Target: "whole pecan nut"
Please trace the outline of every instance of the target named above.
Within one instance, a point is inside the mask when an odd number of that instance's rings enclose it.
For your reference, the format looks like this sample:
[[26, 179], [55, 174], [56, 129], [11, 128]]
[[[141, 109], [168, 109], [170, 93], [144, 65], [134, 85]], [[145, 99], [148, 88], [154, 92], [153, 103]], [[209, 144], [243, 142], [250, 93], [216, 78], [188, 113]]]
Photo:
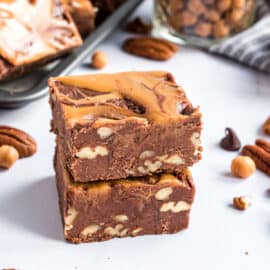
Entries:
[[29, 135], [23, 131], [9, 126], [2, 126], [4, 125], [0, 126], [0, 146], [3, 145], [8, 145], [12, 146], [18, 150], [20, 158], [27, 157], [32, 155], [36, 152], [37, 148], [37, 146], [35, 140]]
[[270, 143], [262, 139], [257, 139], [255, 145], [247, 145], [243, 147], [242, 154], [250, 157], [251, 158], [252, 158], [255, 163], [257, 168], [261, 170], [270, 176]]
[[148, 37], [137, 37], [133, 38], [130, 38], [125, 41], [123, 45], [123, 49], [127, 52], [134, 55], [152, 59], [155, 60], [160, 60], [162, 61], [170, 59], [178, 50], [178, 47], [174, 44], [170, 42], [164, 40]]

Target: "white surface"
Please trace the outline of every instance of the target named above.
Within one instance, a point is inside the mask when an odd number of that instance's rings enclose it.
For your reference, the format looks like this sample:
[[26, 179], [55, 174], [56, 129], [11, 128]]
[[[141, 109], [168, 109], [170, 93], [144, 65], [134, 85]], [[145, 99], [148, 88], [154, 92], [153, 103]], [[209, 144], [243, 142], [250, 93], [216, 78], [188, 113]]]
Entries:
[[[236, 155], [222, 150], [216, 145], [223, 136], [224, 128], [228, 126], [235, 128], [244, 144], [253, 142], [258, 136], [262, 136], [260, 130], [261, 124], [270, 113], [270, 77], [264, 75], [229, 61], [206, 54], [197, 50], [184, 49], [171, 60], [164, 63], [150, 61], [130, 56], [121, 51], [120, 47], [126, 35], [120, 30], [98, 48], [107, 52], [111, 60], [104, 72], [113, 72], [131, 70], [152, 70], [163, 69], [173, 72], [178, 82], [182, 84], [193, 103], [200, 105], [204, 116], [203, 144], [205, 149], [203, 161], [192, 168], [197, 190], [196, 198], [191, 217], [191, 223], [189, 229], [179, 234], [166, 236], [150, 236], [115, 240], [99, 243], [76, 245], [69, 244], [64, 241], [57, 200], [52, 161], [54, 146], [54, 137], [49, 131], [50, 111], [47, 98], [37, 101], [26, 107], [13, 111], [0, 111], [0, 124], [12, 125], [27, 131], [37, 139], [39, 151], [34, 157], [18, 161], [10, 171], [0, 171], [0, 269], [4, 267], [14, 267], [25, 270], [80, 269], [137, 269], [154, 269], [158, 270], [173, 269], [227, 269], [269, 269], [270, 235], [270, 199], [267, 195], [267, 191], [270, 187], [269, 177], [258, 172], [246, 181], [240, 181], [229, 177], [230, 160]], [[247, 212], [239, 212], [229, 206], [234, 196], [251, 194], [255, 202]], [[82, 65], [73, 74], [94, 72]], [[140, 8], [140, 13], [150, 12], [150, 6], [146, 5]], [[246, 250], [250, 255], [245, 255]]]

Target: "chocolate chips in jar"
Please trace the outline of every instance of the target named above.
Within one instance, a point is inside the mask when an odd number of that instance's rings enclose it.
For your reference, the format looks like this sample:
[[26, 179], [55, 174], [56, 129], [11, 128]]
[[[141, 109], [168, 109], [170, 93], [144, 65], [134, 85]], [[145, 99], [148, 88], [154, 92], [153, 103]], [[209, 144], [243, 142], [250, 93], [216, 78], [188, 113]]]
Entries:
[[245, 30], [253, 23], [255, 10], [255, 0], [155, 0], [155, 14], [154, 23], [158, 32], [160, 27], [164, 30], [165, 27], [170, 34], [182, 37], [188, 41], [188, 37], [211, 40], [214, 41], [228, 37], [234, 34]]

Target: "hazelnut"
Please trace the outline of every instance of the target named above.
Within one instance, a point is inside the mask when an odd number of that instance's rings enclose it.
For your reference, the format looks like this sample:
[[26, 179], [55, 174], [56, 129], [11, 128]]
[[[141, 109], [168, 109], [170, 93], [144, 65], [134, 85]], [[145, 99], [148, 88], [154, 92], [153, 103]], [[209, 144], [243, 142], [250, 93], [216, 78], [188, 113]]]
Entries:
[[233, 200], [233, 204], [235, 207], [236, 208], [240, 210], [245, 210], [249, 208], [252, 204], [252, 197], [250, 196], [242, 196], [238, 197], [234, 197]]
[[232, 6], [236, 8], [239, 8], [244, 9], [246, 4], [246, 0], [232, 0]]
[[211, 36], [212, 32], [212, 24], [210, 23], [204, 22], [200, 22], [195, 26], [194, 31], [194, 33], [201, 37], [207, 37]]
[[217, 10], [213, 9], [211, 9], [207, 10], [204, 14], [204, 18], [207, 20], [211, 22], [216, 22], [220, 20], [220, 14]]
[[14, 163], [18, 160], [19, 156], [19, 155], [18, 151], [14, 147], [7, 145], [2, 145], [0, 148], [0, 167], [8, 169], [9, 168], [14, 165]]
[[97, 69], [101, 69], [105, 67], [106, 66], [108, 62], [108, 58], [106, 53], [99, 51], [95, 52], [92, 56], [92, 60], [91, 64], [93, 68]]
[[232, 160], [231, 167], [231, 171], [232, 175], [238, 177], [243, 178], [247, 178], [252, 175], [255, 171], [256, 170], [256, 166], [254, 162], [250, 157], [246, 156], [239, 156]]
[[216, 38], [223, 38], [229, 36], [230, 32], [230, 29], [228, 25], [222, 20], [218, 21], [215, 25], [214, 23], [213, 29], [213, 33]]
[[226, 14], [226, 19], [229, 23], [234, 24], [238, 23], [245, 15], [245, 11], [242, 9], [237, 8], [235, 9], [234, 9], [230, 12]]
[[198, 16], [204, 13], [205, 11], [205, 7], [202, 3], [201, 0], [191, 0], [187, 1], [187, 6], [189, 11]]
[[[179, 22], [180, 20], [183, 27], [191, 26], [195, 24], [197, 22], [198, 18], [196, 15], [191, 13], [192, 12], [186, 11], [184, 11], [179, 13]], [[175, 19], [177, 19], [176, 17]]]
[[217, 3], [217, 7], [220, 12], [224, 12], [230, 9], [232, 5], [232, 0], [218, 0]]

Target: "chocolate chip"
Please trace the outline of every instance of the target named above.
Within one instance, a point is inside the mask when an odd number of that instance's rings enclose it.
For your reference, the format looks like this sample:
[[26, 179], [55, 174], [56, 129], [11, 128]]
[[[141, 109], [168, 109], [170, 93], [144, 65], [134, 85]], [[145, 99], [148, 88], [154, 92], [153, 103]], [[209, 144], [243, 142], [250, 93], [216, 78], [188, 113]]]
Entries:
[[224, 150], [231, 151], [238, 151], [241, 147], [241, 143], [233, 129], [229, 128], [226, 128], [225, 131], [225, 137], [221, 140], [220, 145]]

